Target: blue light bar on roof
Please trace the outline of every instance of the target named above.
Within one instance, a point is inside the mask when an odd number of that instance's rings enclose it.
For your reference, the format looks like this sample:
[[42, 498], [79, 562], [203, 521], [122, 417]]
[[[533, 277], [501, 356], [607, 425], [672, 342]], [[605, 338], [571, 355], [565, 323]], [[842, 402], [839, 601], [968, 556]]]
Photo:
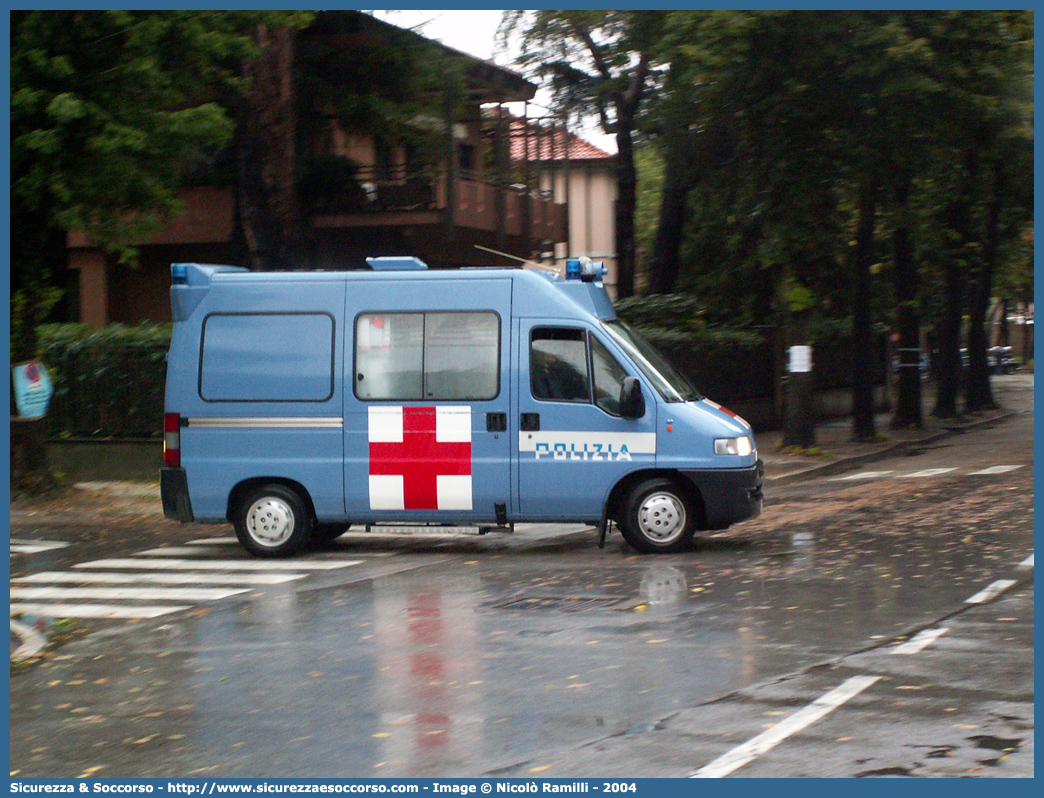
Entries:
[[405, 257], [393, 256], [391, 257], [369, 257], [365, 259], [367, 263], [374, 271], [424, 270], [428, 268], [427, 264], [421, 260], [415, 257]]

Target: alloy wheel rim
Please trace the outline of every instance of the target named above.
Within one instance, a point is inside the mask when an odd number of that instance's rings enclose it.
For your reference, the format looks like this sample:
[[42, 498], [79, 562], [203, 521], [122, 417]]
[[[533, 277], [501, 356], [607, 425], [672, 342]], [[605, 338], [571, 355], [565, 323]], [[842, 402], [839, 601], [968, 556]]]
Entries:
[[666, 544], [672, 542], [680, 536], [685, 528], [687, 518], [684, 503], [674, 494], [663, 492], [657, 492], [646, 497], [638, 511], [638, 524], [643, 535], [648, 539], [659, 544]]
[[292, 534], [295, 526], [293, 509], [283, 500], [273, 497], [265, 497], [255, 502], [249, 509], [246, 515], [246, 528], [252, 539], [262, 546], [273, 547], [286, 542]]

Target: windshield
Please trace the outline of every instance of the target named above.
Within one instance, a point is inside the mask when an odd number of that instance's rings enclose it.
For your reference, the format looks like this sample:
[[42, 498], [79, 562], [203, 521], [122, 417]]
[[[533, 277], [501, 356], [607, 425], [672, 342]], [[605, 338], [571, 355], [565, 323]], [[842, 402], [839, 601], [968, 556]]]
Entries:
[[702, 399], [702, 395], [649, 343], [623, 321], [616, 319], [602, 322], [604, 328], [612, 338], [629, 356], [655, 388], [667, 402], [687, 402]]

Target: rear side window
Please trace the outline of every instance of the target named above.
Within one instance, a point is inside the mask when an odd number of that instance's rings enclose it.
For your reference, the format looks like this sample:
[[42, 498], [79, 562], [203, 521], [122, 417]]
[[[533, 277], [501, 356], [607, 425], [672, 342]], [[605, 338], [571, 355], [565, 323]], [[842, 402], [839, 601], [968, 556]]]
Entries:
[[354, 381], [356, 397], [363, 400], [436, 401], [482, 401], [494, 399], [499, 394], [500, 348], [500, 319], [496, 313], [489, 311], [473, 312], [375, 313], [362, 314], [356, 320]]
[[204, 320], [200, 363], [199, 392], [202, 399], [213, 402], [237, 401], [250, 402], [327, 401], [334, 394], [334, 319], [326, 313], [263, 313], [259, 314], [212, 314]]

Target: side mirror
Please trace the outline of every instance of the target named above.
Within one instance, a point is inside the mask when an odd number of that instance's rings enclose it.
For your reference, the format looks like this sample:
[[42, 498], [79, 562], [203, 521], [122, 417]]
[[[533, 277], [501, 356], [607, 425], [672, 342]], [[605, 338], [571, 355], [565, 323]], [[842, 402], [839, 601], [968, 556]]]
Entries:
[[624, 418], [633, 419], [642, 418], [645, 414], [646, 405], [640, 382], [634, 377], [629, 376], [624, 378], [621, 386], [619, 403], [621, 414]]

